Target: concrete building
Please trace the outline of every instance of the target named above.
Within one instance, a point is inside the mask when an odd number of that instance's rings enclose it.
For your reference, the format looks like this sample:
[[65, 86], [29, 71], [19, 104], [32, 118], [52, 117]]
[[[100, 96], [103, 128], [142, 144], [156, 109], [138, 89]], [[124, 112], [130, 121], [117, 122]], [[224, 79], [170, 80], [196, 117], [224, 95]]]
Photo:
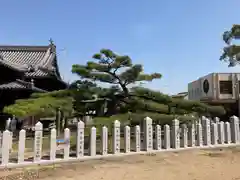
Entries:
[[211, 73], [196, 80], [188, 84], [188, 99], [191, 100], [199, 100], [206, 103], [210, 104], [223, 105], [228, 109], [235, 115], [240, 115], [239, 112], [239, 107], [240, 79], [240, 73]]

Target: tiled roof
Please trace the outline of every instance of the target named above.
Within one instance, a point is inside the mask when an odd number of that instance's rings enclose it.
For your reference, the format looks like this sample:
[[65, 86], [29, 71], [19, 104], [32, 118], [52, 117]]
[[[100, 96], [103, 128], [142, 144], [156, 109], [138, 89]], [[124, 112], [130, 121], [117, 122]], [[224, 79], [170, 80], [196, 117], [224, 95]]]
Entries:
[[5, 84], [0, 85], [0, 89], [4, 90], [5, 88], [5, 90], [14, 89], [19, 89], [17, 90], [23, 89], [21, 90], [26, 89], [30, 89], [34, 91], [41, 92], [48, 92], [44, 90], [39, 88], [35, 87], [33, 83], [29, 82], [26, 82], [22, 80], [17, 79], [16, 81]]
[[26, 77], [38, 77], [47, 76], [53, 73], [54, 72], [58, 71], [55, 66], [54, 64], [56, 60], [56, 56], [55, 45], [50, 44], [52, 45], [46, 46], [0, 46], [0, 64], [4, 65], [15, 70], [24, 72]]

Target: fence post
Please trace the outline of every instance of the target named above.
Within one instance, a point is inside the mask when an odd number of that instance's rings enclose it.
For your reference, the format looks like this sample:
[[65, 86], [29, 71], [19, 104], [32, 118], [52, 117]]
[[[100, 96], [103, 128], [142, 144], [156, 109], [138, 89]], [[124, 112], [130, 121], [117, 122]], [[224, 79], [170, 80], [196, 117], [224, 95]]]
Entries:
[[225, 142], [226, 144], [230, 144], [231, 142], [231, 134], [230, 123], [229, 122], [225, 122], [224, 126], [225, 136]]
[[108, 153], [108, 128], [105, 126], [102, 127], [101, 138], [101, 154], [103, 155], [107, 155]]
[[164, 127], [164, 148], [166, 149], [170, 149], [170, 128], [168, 124], [165, 124]]
[[94, 127], [92, 127], [90, 132], [90, 136], [89, 151], [89, 155], [92, 156], [96, 156], [96, 128]]
[[[218, 127], [218, 125], [220, 121], [220, 118], [216, 117], [215, 116], [214, 121], [216, 124], [217, 129]], [[217, 141], [218, 143], [218, 137], [219, 137], [218, 133], [218, 129], [216, 133]]]
[[65, 160], [69, 159], [70, 149], [70, 136], [71, 138], [70, 134], [70, 130], [67, 128], [65, 128], [64, 131], [64, 140], [66, 144], [65, 143], [64, 150], [64, 158]]
[[231, 128], [231, 137], [232, 143], [239, 143], [239, 127], [238, 129], [239, 125], [239, 118], [235, 116], [231, 116], [233, 117], [230, 117], [231, 126], [230, 130]]
[[172, 141], [173, 139], [172, 143], [172, 147], [176, 149], [180, 148], [180, 131], [179, 124], [179, 120], [175, 119], [172, 121]]
[[10, 131], [6, 130], [3, 132], [3, 137], [2, 152], [2, 165], [7, 165], [9, 162], [9, 156], [10, 152], [9, 151], [11, 138]]
[[161, 126], [160, 125], [156, 125], [155, 130], [155, 149], [157, 150], [161, 150], [162, 149], [162, 145], [161, 130]]
[[211, 134], [210, 124], [210, 120], [208, 118], [204, 118], [202, 121], [203, 125], [203, 134], [204, 132], [203, 137], [203, 143], [205, 146], [209, 146], [211, 143], [211, 139], [210, 132]]
[[137, 152], [141, 151], [141, 134], [140, 127], [141, 126], [137, 125], [135, 127], [134, 137], [135, 135], [135, 151]]
[[10, 140], [11, 138], [9, 146], [10, 154], [12, 152], [13, 138], [13, 132], [10, 131]]
[[43, 126], [41, 122], [37, 122], [39, 123], [36, 123], [35, 128], [35, 133], [34, 148], [34, 162], [37, 162], [41, 160], [42, 154], [42, 142], [43, 130]]
[[129, 153], [131, 148], [131, 144], [130, 143], [131, 139], [131, 135], [130, 128], [129, 126], [125, 126], [124, 131], [124, 149], [125, 153]]
[[217, 125], [220, 121], [221, 120], [217, 117], [216, 118], [215, 116], [214, 121]]
[[213, 146], [217, 145], [218, 139], [218, 135], [217, 131], [218, 133], [217, 127], [217, 123], [212, 123], [211, 126], [211, 143]]
[[187, 148], [188, 146], [188, 129], [186, 124], [182, 124], [181, 129], [182, 144], [183, 149], [184, 148]]
[[54, 161], [56, 158], [56, 145], [57, 147], [56, 142], [56, 130], [54, 127], [52, 130], [51, 128], [50, 143], [50, 160]]
[[120, 122], [117, 120], [115, 120], [113, 126], [112, 141], [112, 148], [113, 154], [117, 154], [120, 153], [120, 142], [121, 138], [120, 133]]
[[153, 130], [152, 123], [152, 119], [148, 117], [144, 118], [144, 149], [147, 151], [151, 151], [153, 148]]
[[195, 123], [191, 123], [189, 130], [189, 137], [190, 135], [189, 139], [190, 137], [190, 142], [189, 146], [192, 147], [196, 146], [195, 145], [195, 139], [196, 141], [195, 132]]
[[3, 135], [3, 134], [0, 130], [0, 148], [2, 148]]
[[77, 125], [77, 158], [80, 158], [84, 156], [84, 131], [85, 125], [83, 121], [79, 121]]
[[19, 138], [18, 153], [18, 163], [20, 163], [24, 162], [25, 145], [26, 136], [26, 132], [23, 128], [19, 133]]
[[218, 137], [219, 135], [218, 142], [220, 144], [224, 144], [225, 139], [224, 141], [225, 137], [224, 139], [224, 123], [221, 121], [222, 122], [218, 123]]
[[196, 128], [197, 134], [197, 138], [196, 145], [198, 146], [202, 146], [203, 142], [202, 133], [202, 124], [201, 123], [197, 123]]

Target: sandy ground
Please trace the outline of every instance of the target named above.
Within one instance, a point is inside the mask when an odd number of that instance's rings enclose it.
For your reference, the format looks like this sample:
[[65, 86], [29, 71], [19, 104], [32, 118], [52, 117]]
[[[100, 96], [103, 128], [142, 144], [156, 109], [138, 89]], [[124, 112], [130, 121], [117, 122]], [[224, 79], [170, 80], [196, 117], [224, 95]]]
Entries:
[[215, 180], [213, 179], [222, 180], [240, 180], [240, 147], [236, 148], [221, 149], [209, 150], [202, 150], [184, 151], [176, 153], [161, 153], [145, 155], [128, 156], [119, 158], [114, 158], [106, 160], [91, 161], [72, 164], [65, 164], [55, 168], [51, 167], [45, 168], [45, 170], [39, 171], [39, 179], [46, 180], [89, 180], [147, 180], [145, 179], [158, 180], [162, 179], [167, 180]]

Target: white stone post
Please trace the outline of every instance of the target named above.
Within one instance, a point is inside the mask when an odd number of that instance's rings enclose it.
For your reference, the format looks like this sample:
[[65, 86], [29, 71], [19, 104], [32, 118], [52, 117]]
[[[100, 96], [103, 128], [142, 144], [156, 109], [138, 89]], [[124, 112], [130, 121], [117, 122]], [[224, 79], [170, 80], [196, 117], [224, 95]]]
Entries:
[[131, 135], [130, 128], [129, 126], [125, 126], [124, 131], [124, 149], [125, 153], [129, 153], [131, 148], [131, 144], [130, 143], [131, 139]]
[[166, 149], [170, 149], [170, 128], [168, 124], [165, 124], [164, 127], [164, 148]]
[[172, 121], [172, 141], [173, 139], [172, 143], [172, 147], [175, 149], [181, 148], [180, 147], [180, 131], [179, 124], [179, 120], [175, 119]]
[[18, 163], [20, 163], [24, 162], [25, 147], [26, 133], [26, 131], [22, 129], [19, 133], [19, 138], [18, 153]]
[[56, 159], [56, 151], [57, 147], [56, 140], [56, 130], [54, 127], [52, 130], [51, 128], [50, 143], [50, 160], [53, 161]]
[[65, 143], [64, 150], [64, 158], [65, 160], [69, 159], [70, 149], [70, 136], [71, 138], [70, 134], [70, 130], [67, 128], [65, 128], [64, 131], [64, 140], [66, 144]]
[[141, 126], [137, 125], [135, 127], [135, 134], [134, 132], [135, 140], [135, 150], [136, 152], [140, 152], [141, 150], [141, 134], [140, 127]]
[[231, 142], [231, 136], [230, 123], [229, 122], [225, 122], [224, 126], [225, 136], [225, 142], [226, 144], [230, 144]]
[[238, 141], [236, 142], [240, 143], [240, 129], [239, 125], [240, 125], [239, 121], [239, 117], [238, 119], [237, 132], [237, 139]]
[[[201, 125], [202, 127], [202, 119], [200, 117], [198, 120], [199, 125], [200, 123]], [[197, 125], [197, 124], [196, 123], [196, 125]]]
[[224, 123], [221, 121], [222, 122], [218, 123], [218, 137], [219, 135], [218, 142], [220, 144], [224, 144]]
[[76, 148], [77, 150], [76, 155], [77, 153], [77, 158], [80, 158], [84, 156], [84, 131], [85, 125], [83, 121], [79, 121], [77, 125], [77, 143], [76, 141], [77, 148]]
[[147, 151], [151, 151], [153, 148], [153, 130], [152, 123], [152, 119], [148, 117], [144, 118], [144, 149]]
[[197, 123], [196, 127], [197, 135], [196, 146], [202, 146], [203, 142], [202, 133], [202, 127], [201, 123]]
[[2, 147], [2, 142], [3, 138], [3, 134], [0, 130], [0, 150]]
[[203, 120], [202, 119], [203, 127], [203, 134], [204, 132], [203, 137], [203, 144], [206, 146], [210, 146], [211, 144], [211, 134], [210, 136], [211, 131], [210, 124], [210, 120], [206, 118]]
[[94, 127], [92, 127], [90, 132], [90, 136], [89, 151], [89, 155], [92, 156], [96, 156], [96, 128]]
[[220, 121], [221, 120], [217, 117], [216, 118], [215, 116], [214, 121], [217, 125]]
[[182, 144], [183, 149], [184, 148], [187, 148], [188, 146], [188, 129], [186, 124], [182, 124], [181, 129]]
[[121, 139], [120, 132], [120, 122], [117, 120], [115, 120], [113, 126], [112, 141], [112, 146], [113, 154], [119, 154], [120, 152], [120, 143]]
[[231, 126], [230, 130], [231, 128], [231, 137], [232, 143], [239, 143], [239, 127], [238, 129], [239, 125], [239, 118], [235, 116], [232, 116], [230, 119]]
[[34, 148], [34, 162], [37, 162], [41, 160], [42, 154], [42, 146], [43, 130], [43, 126], [41, 122], [37, 122], [39, 123], [36, 123], [35, 128], [35, 133]]
[[12, 151], [13, 139], [13, 132], [10, 131], [10, 142], [9, 147], [10, 155]]
[[[204, 116], [202, 116], [201, 118], [201, 122], [203, 133], [204, 131], [205, 122], [204, 122], [207, 118]], [[203, 134], [204, 136], [204, 133]]]
[[157, 150], [161, 150], [162, 149], [162, 145], [161, 130], [161, 126], [160, 125], [156, 125], [155, 130], [155, 149]]
[[211, 144], [214, 146], [218, 144], [218, 136], [217, 123], [212, 123], [211, 126]]
[[[214, 121], [216, 124], [217, 130], [218, 128], [218, 124], [220, 123], [220, 118], [216, 117], [215, 116]], [[219, 136], [218, 133], [218, 129], [216, 135], [217, 139], [217, 143], [218, 141]]]
[[108, 128], [105, 126], [102, 127], [101, 142], [101, 154], [103, 155], [107, 155], [108, 153]]
[[195, 139], [196, 141], [195, 134], [195, 123], [191, 123], [189, 129], [189, 141], [190, 141], [189, 145], [190, 147], [194, 147], [195, 145]]
[[10, 154], [9, 151], [11, 138], [10, 131], [7, 130], [3, 132], [3, 136], [2, 149], [2, 165], [7, 165], [9, 162], [9, 158]]

